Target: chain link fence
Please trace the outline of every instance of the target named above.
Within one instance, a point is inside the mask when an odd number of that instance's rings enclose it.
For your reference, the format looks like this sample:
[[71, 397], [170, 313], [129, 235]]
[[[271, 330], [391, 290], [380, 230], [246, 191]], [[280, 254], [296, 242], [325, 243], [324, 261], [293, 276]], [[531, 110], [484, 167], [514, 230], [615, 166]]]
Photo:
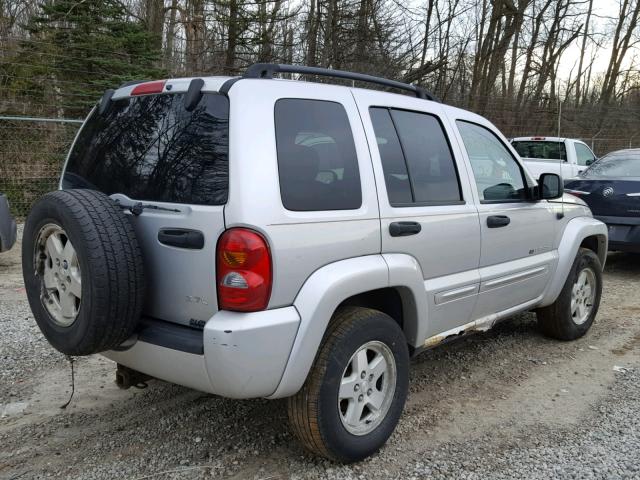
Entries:
[[[35, 200], [44, 193], [57, 189], [61, 170], [69, 148], [83, 120], [45, 117], [46, 116], [0, 116], [0, 191], [8, 196], [13, 214], [19, 218], [24, 218]], [[484, 108], [481, 113], [495, 123], [507, 137], [535, 135], [579, 138], [592, 147], [596, 155], [600, 156], [610, 151], [626, 148], [640, 147], [640, 113], [621, 107], [610, 107], [607, 112], [607, 119], [603, 126], [594, 132], [595, 121], [588, 112], [568, 109], [539, 109], [524, 115], [498, 99]]]
[[8, 196], [13, 215], [19, 218], [26, 216], [33, 202], [44, 193], [57, 189], [61, 170], [67, 152], [82, 121], [78, 120], [31, 117], [0, 116], [0, 192]]

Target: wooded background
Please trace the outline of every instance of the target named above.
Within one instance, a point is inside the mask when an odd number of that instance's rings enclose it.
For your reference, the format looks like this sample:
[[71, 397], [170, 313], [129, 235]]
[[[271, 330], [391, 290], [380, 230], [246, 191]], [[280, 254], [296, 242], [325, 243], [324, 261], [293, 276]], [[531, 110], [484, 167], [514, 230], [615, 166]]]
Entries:
[[[104, 91], [132, 79], [151, 79], [198, 75], [237, 75], [254, 62], [292, 63], [333, 68], [378, 75], [424, 86], [444, 101], [485, 115], [508, 135], [558, 135], [582, 138], [601, 154], [613, 149], [640, 145], [640, 73], [637, 65], [640, 37], [640, 0], [131, 0], [0, 0], [0, 191], [8, 192], [16, 213], [22, 216], [36, 196], [55, 187], [64, 156], [79, 124], [46, 121], [42, 119], [82, 119]], [[603, 15], [600, 1], [612, 6]], [[37, 117], [32, 121], [6, 117]]]

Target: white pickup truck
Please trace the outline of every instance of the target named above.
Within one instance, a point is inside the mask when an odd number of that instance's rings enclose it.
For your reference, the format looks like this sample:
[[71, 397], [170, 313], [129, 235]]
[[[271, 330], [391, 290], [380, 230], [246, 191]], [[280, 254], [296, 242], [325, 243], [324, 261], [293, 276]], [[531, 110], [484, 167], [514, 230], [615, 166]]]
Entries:
[[523, 160], [530, 173], [537, 179], [543, 173], [555, 173], [566, 179], [576, 176], [597, 159], [590, 148], [583, 142], [576, 139], [553, 137], [537, 137], [519, 137], [511, 140], [512, 145]]

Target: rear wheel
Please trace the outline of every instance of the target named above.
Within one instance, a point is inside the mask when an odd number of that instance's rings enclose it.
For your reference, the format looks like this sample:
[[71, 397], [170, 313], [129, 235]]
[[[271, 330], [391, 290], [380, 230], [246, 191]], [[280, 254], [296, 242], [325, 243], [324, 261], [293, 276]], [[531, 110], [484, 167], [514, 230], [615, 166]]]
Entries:
[[538, 322], [543, 333], [547, 336], [561, 340], [573, 340], [581, 337], [590, 329], [599, 308], [602, 289], [602, 269], [598, 256], [591, 250], [582, 247], [578, 253], [561, 292], [556, 302], [537, 311]]
[[376, 452], [387, 440], [395, 428], [403, 409], [407, 394], [409, 357], [406, 341], [402, 331], [394, 320], [381, 312], [364, 308], [348, 307], [337, 312], [330, 324], [308, 378], [300, 392], [288, 400], [288, 412], [293, 431], [307, 449], [316, 454], [338, 461], [347, 463], [360, 460]]

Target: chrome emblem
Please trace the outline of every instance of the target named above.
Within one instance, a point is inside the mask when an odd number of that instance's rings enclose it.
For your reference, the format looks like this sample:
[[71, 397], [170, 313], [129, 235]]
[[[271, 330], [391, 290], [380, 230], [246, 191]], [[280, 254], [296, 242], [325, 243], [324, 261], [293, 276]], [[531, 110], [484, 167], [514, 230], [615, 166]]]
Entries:
[[201, 304], [206, 306], [210, 305], [209, 304], [204, 298], [196, 296], [186, 296], [186, 302], [191, 303]]
[[608, 197], [614, 194], [614, 190], [613, 187], [607, 187], [603, 189], [602, 193], [604, 197]]

